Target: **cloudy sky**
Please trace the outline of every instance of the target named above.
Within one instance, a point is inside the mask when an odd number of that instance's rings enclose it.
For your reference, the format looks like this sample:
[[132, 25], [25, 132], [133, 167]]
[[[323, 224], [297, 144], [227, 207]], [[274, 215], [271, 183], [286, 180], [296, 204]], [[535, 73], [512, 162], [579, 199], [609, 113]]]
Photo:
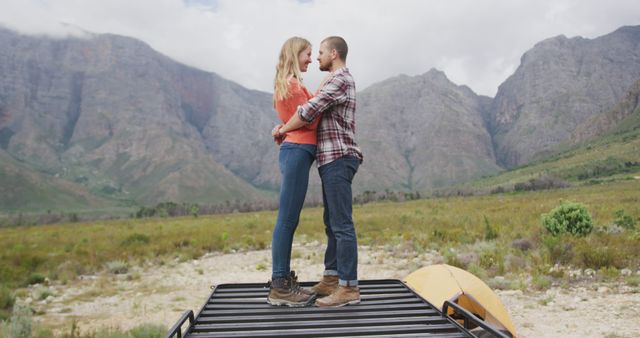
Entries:
[[467, 85], [477, 93], [494, 96], [499, 84], [515, 71], [523, 54], [541, 40], [559, 35], [593, 38], [609, 33], [622, 25], [640, 25], [640, 5], [637, 0], [370, 0], [0, 0], [0, 25], [28, 34], [44, 34], [61, 37], [83, 31], [120, 34], [141, 39], [157, 50], [180, 62], [217, 73], [246, 87], [271, 92], [274, 69], [280, 47], [287, 38], [295, 35], [307, 38], [314, 44], [314, 62], [305, 77], [305, 83], [314, 90], [322, 77], [315, 60], [319, 43], [327, 35], [342, 35], [350, 46], [348, 64], [360, 89], [398, 74], [420, 75], [432, 68], [443, 70], [454, 83]]

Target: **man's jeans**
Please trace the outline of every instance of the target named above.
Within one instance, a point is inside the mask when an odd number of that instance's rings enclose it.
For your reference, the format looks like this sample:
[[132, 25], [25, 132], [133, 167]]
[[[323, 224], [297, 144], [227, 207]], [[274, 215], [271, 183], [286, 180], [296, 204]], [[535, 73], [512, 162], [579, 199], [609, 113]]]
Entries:
[[280, 194], [278, 216], [272, 238], [272, 279], [288, 277], [290, 270], [290, 265], [293, 237], [299, 222], [299, 218], [307, 192], [310, 168], [315, 158], [316, 146], [308, 144], [299, 144], [284, 142], [280, 147], [279, 162], [282, 180]]
[[357, 171], [360, 163], [359, 159], [349, 156], [344, 156], [318, 168], [322, 183], [325, 230], [328, 240], [325, 256], [325, 275], [339, 276], [339, 285], [348, 286], [357, 286], [358, 282], [357, 277], [357, 242], [355, 229], [352, 217], [352, 191], [351, 186], [353, 178]]

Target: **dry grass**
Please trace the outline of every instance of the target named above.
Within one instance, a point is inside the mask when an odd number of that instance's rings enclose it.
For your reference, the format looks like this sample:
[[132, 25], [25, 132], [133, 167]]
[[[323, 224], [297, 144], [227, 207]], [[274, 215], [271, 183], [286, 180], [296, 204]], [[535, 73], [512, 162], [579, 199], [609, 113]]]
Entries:
[[[390, 202], [353, 206], [360, 244], [391, 247], [402, 246], [418, 252], [437, 249], [451, 263], [477, 269], [488, 277], [511, 272], [545, 273], [556, 262], [597, 269], [608, 267], [637, 269], [640, 265], [640, 236], [637, 229], [617, 233], [605, 231], [614, 220], [616, 212], [621, 210], [637, 221], [640, 215], [640, 179], [549, 191], [499, 194], [487, 196], [436, 198], [398, 203]], [[39, 274], [53, 280], [70, 280], [78, 275], [102, 271], [109, 262], [122, 261], [134, 266], [149, 262], [156, 264], [169, 264], [174, 261], [196, 258], [208, 252], [225, 252], [266, 248], [270, 244], [272, 228], [276, 217], [275, 211], [219, 215], [194, 218], [168, 218], [103, 221], [0, 229], [0, 283], [16, 288], [27, 284], [31, 275]], [[554, 241], [549, 239], [541, 224], [541, 215], [559, 205], [563, 200], [585, 204], [599, 230], [584, 238], [569, 237]], [[304, 209], [296, 241], [324, 240], [321, 208]], [[531, 247], [525, 250], [511, 246], [513, 241], [523, 239], [529, 241]], [[487, 231], [495, 232], [489, 237]]]

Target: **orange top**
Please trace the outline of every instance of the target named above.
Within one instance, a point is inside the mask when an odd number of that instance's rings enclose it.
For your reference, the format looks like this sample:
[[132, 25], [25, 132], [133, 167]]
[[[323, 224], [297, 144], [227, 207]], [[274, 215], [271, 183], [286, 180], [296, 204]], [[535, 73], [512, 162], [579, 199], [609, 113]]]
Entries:
[[[275, 100], [275, 109], [283, 123], [285, 123], [296, 113], [298, 106], [303, 104], [313, 97], [310, 93], [296, 78], [292, 77], [289, 81], [289, 96], [283, 100]], [[317, 143], [316, 131], [320, 118], [317, 118], [316, 120], [309, 124], [296, 130], [292, 131], [286, 133], [284, 141], [292, 143], [303, 144], [311, 144], [316, 145]]]

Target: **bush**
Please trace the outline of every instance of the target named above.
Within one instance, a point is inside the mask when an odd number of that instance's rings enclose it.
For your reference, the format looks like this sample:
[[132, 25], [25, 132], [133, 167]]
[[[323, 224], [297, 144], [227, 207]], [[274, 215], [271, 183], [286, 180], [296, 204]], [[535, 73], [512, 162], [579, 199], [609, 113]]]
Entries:
[[41, 284], [45, 282], [46, 278], [45, 276], [39, 273], [32, 273], [29, 277], [27, 282], [28, 282], [29, 285], [36, 284]]
[[5, 286], [0, 286], [0, 321], [7, 319], [15, 302], [15, 297], [9, 288]]
[[593, 223], [590, 215], [585, 206], [579, 203], [575, 203], [567, 202], [555, 208], [548, 214], [543, 214], [542, 219], [543, 226], [553, 235], [556, 236], [567, 233], [577, 236], [584, 236], [589, 234], [593, 229]]
[[50, 289], [46, 288], [38, 288], [35, 293], [36, 299], [41, 300], [45, 300], [50, 296], [54, 296], [53, 292]]
[[484, 238], [489, 241], [497, 238], [498, 237], [498, 233], [496, 229], [490, 224], [486, 216], [484, 216], [485, 229], [484, 230]]
[[546, 249], [549, 255], [549, 262], [553, 264], [559, 263], [560, 264], [565, 264], [569, 263], [572, 259], [574, 255], [573, 250], [573, 246], [566, 238], [550, 236], [544, 236], [542, 243]]
[[614, 223], [619, 226], [623, 228], [631, 230], [635, 229], [635, 224], [636, 226], [635, 220], [630, 216], [626, 214], [625, 214], [624, 210], [620, 209], [622, 210], [617, 210], [614, 214], [615, 218]]

